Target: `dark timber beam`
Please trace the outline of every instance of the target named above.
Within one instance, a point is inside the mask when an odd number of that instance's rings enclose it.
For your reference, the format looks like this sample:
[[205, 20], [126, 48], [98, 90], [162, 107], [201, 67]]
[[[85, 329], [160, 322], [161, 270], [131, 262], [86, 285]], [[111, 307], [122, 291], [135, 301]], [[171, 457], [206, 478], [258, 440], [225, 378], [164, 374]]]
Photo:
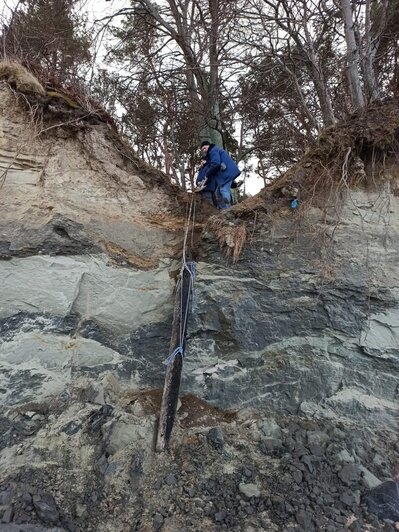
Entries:
[[181, 351], [174, 356], [167, 366], [164, 386], [161, 407], [156, 444], [156, 452], [167, 450], [175, 418], [178, 400], [186, 338], [188, 316], [190, 308], [190, 303], [193, 279], [193, 273], [190, 267], [194, 263], [188, 263], [187, 267], [183, 268], [176, 288], [175, 303], [170, 348], [170, 353], [174, 353], [177, 349], [181, 347]]

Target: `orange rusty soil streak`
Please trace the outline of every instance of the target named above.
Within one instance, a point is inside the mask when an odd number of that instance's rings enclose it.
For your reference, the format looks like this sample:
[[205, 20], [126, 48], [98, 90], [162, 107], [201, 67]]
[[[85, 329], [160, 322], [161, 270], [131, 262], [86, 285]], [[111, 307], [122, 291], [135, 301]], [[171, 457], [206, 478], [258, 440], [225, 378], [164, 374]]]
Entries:
[[[220, 423], [230, 423], [236, 419], [236, 412], [224, 410], [209, 404], [204, 400], [191, 394], [180, 397], [181, 405], [177, 413], [177, 421], [182, 428], [189, 428], [214, 425]], [[152, 390], [145, 390], [133, 392], [128, 392], [123, 399], [123, 406], [126, 408], [138, 401], [142, 407], [145, 414], [150, 415], [158, 414], [161, 407], [162, 393], [162, 389], [154, 389]]]

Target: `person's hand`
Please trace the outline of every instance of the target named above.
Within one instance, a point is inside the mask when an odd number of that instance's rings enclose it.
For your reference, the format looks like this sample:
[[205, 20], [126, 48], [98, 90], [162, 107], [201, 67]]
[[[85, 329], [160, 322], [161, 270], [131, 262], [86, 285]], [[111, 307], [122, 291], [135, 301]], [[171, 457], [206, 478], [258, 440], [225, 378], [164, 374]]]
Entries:
[[195, 192], [199, 192], [203, 190], [205, 187], [207, 183], [208, 179], [206, 176], [205, 179], [199, 182], [196, 187], [195, 187], [193, 191]]

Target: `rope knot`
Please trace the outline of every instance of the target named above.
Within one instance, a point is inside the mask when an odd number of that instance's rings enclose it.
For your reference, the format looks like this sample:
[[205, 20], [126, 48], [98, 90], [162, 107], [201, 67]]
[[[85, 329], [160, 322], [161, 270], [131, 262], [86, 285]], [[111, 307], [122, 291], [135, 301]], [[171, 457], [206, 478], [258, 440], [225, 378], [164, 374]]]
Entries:
[[179, 355], [183, 358], [184, 357], [183, 348], [182, 346], [178, 346], [167, 358], [163, 363], [164, 365], [168, 365], [172, 363], [174, 361], [175, 357]]

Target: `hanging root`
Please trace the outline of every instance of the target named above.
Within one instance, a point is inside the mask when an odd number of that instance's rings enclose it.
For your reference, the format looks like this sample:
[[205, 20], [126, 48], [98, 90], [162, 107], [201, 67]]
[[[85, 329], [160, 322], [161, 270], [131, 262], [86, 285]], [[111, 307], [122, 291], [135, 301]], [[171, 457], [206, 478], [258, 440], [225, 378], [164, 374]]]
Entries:
[[220, 248], [225, 252], [226, 257], [231, 257], [235, 265], [238, 261], [247, 239], [247, 231], [245, 223], [241, 223], [237, 226], [231, 222], [227, 223], [225, 220], [218, 218], [214, 218], [210, 220], [210, 226], [213, 232], [215, 233], [219, 243]]

